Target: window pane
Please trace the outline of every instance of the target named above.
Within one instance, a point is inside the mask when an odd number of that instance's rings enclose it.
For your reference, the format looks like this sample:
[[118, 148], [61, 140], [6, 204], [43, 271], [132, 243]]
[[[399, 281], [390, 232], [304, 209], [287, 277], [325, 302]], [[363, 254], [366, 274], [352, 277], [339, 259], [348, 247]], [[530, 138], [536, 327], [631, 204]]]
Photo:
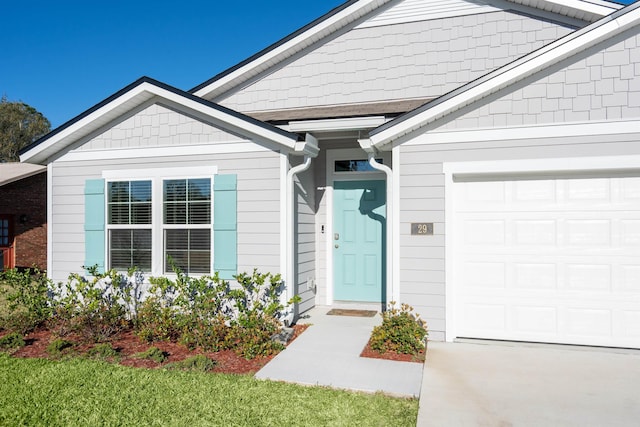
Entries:
[[182, 203], [166, 202], [164, 205], [164, 224], [186, 224], [186, 213], [187, 207], [186, 203]]
[[186, 180], [164, 180], [164, 201], [186, 201]]
[[208, 229], [198, 229], [196, 230], [189, 230], [190, 234], [189, 249], [194, 250], [210, 250], [211, 244], [211, 231]]
[[123, 181], [121, 182], [112, 182], [108, 183], [108, 224], [151, 224], [151, 181]]
[[129, 224], [129, 204], [109, 204], [109, 211], [108, 224]]
[[151, 214], [152, 212], [151, 203], [136, 203], [131, 205], [131, 224], [151, 224]]
[[[377, 171], [370, 164], [367, 160], [361, 159], [356, 160], [341, 160], [335, 161], [334, 168], [335, 172], [345, 172], [368, 171]], [[383, 163], [383, 159], [376, 159], [376, 162]]]
[[110, 230], [111, 239], [110, 248], [116, 250], [124, 249], [128, 250], [132, 247], [131, 234], [131, 230]]
[[185, 250], [188, 249], [188, 234], [189, 230], [165, 230], [165, 246], [167, 250], [172, 250], [181, 249]]
[[193, 230], [165, 230], [165, 272], [171, 272], [171, 263], [167, 261], [169, 256], [174, 264], [187, 273], [210, 273], [211, 249], [211, 229], [195, 229]]
[[189, 224], [207, 224], [211, 223], [211, 205], [209, 201], [202, 203], [203, 202], [191, 203], [189, 206]]
[[108, 185], [108, 200], [110, 203], [115, 202], [122, 202], [126, 203], [130, 201], [129, 194], [129, 184], [128, 180], [123, 182], [110, 182]]
[[151, 230], [143, 229], [129, 229], [127, 230], [110, 230], [109, 235], [109, 266], [110, 268], [122, 271], [134, 266], [147, 271], [151, 270]]
[[151, 181], [132, 181], [131, 184], [131, 202], [151, 202]]
[[212, 198], [210, 197], [211, 191], [211, 183], [210, 179], [192, 179], [188, 181], [189, 191], [189, 201], [202, 201], [206, 200], [208, 201]]

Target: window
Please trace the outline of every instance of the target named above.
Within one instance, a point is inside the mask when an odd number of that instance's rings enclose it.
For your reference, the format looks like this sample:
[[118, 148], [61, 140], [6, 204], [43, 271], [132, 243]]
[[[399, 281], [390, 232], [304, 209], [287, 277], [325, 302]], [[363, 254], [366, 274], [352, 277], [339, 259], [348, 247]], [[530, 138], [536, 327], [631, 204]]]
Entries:
[[144, 271], [150, 271], [152, 260], [152, 188], [151, 181], [117, 181], [108, 183], [108, 196], [107, 213], [108, 219], [109, 267], [118, 270], [126, 270], [132, 266], [136, 266]]
[[172, 268], [169, 257], [177, 267], [188, 273], [211, 273], [211, 237], [212, 229], [211, 206], [211, 179], [207, 178], [201, 179], [172, 179], [163, 181], [163, 231], [164, 249], [163, 253], [165, 273], [171, 272]]
[[[334, 171], [337, 172], [378, 172], [370, 164], [368, 160], [362, 159], [358, 159], [356, 160], [336, 160], [334, 164]], [[376, 159], [376, 162], [381, 164], [383, 163], [383, 159]]]

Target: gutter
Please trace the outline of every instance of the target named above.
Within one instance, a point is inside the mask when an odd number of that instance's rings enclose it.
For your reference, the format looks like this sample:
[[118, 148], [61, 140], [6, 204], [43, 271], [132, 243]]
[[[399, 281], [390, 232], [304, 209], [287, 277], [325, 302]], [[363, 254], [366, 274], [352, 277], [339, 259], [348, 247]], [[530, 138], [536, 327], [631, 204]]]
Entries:
[[[295, 208], [294, 185], [294, 179], [297, 174], [308, 170], [311, 164], [312, 157], [305, 154], [303, 163], [290, 169], [287, 173], [286, 184], [287, 204], [286, 219], [287, 243], [286, 248], [287, 272], [285, 280], [286, 289], [285, 296], [285, 304], [294, 297], [294, 289], [296, 281], [294, 277], [295, 273], [294, 263], [295, 259], [294, 247], [295, 243], [295, 221], [294, 216]], [[289, 326], [293, 323], [295, 316], [295, 305], [285, 313], [283, 320], [284, 326]]]
[[370, 139], [359, 139], [358, 141], [361, 147], [368, 155], [368, 161], [371, 167], [386, 174], [386, 258], [385, 262], [387, 266], [386, 271], [386, 303], [388, 304], [395, 299], [395, 285], [393, 279], [393, 268], [392, 264], [394, 259], [393, 254], [393, 210], [391, 205], [393, 201], [393, 173], [392, 169], [385, 165], [377, 162], [375, 159], [377, 152]]

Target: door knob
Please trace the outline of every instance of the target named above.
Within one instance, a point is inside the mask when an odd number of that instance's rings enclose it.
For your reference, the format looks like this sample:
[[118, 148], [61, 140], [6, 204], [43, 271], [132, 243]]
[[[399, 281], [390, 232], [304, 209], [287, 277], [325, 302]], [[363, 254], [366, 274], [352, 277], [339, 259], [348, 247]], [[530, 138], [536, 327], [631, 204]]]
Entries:
[[339, 245], [337, 244], [335, 244], [335, 248], [339, 248]]
[[339, 240], [339, 233], [335, 233], [334, 236], [334, 240]]

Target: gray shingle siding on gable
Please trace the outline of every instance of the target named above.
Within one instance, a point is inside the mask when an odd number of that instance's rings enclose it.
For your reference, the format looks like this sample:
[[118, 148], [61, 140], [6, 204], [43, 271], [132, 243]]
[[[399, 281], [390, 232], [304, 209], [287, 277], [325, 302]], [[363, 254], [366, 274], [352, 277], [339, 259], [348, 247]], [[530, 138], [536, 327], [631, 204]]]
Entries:
[[81, 146], [79, 150], [94, 150], [120, 148], [150, 147], [203, 144], [215, 142], [236, 141], [245, 139], [190, 117], [159, 104], [152, 104], [108, 129]]
[[219, 101], [222, 105], [244, 112], [250, 112], [325, 105], [363, 103], [395, 99], [438, 96], [542, 46], [572, 31], [572, 28], [507, 11], [489, 13], [353, 30], [322, 46], [225, 99]]
[[527, 85], [441, 126], [439, 130], [548, 124], [570, 122], [629, 119], [640, 117], [640, 35], [637, 27], [634, 34], [623, 34], [614, 40], [615, 44], [605, 48], [597, 47], [582, 54], [571, 63], [558, 70], [550, 70], [547, 75], [535, 77], [537, 81], [527, 81]]

